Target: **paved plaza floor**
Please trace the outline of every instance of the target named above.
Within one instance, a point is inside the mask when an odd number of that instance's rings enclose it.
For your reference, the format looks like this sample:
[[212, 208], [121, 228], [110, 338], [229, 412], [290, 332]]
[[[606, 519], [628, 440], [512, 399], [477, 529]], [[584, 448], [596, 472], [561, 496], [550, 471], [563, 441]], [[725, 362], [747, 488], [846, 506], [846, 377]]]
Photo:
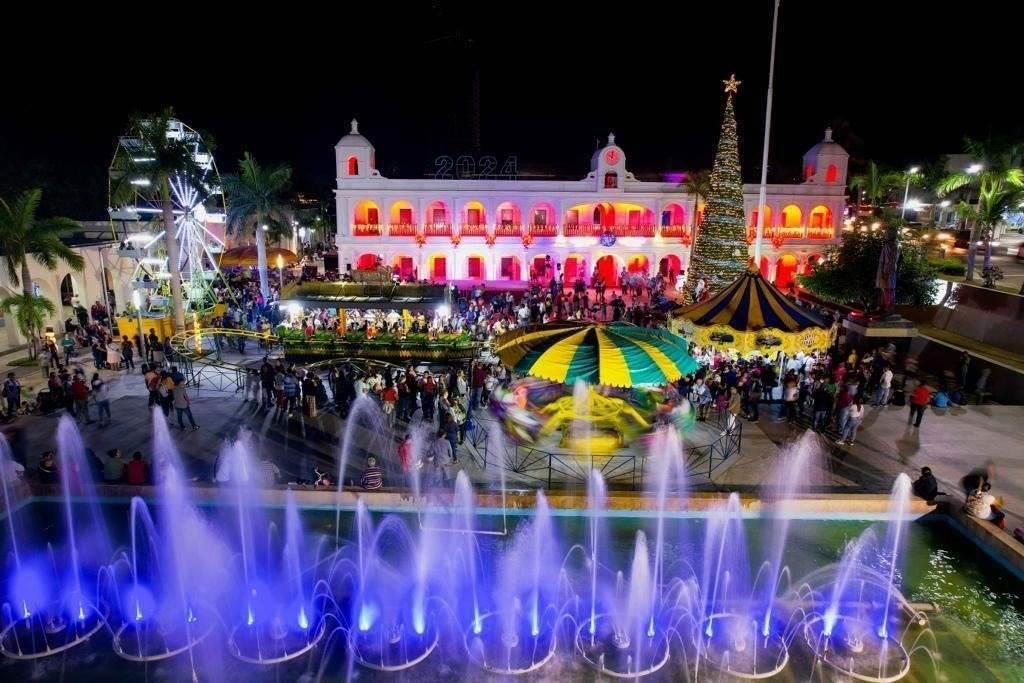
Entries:
[[[806, 473], [809, 483], [825, 491], [859, 493], [888, 491], [897, 473], [906, 472], [914, 477], [921, 466], [930, 465], [946, 492], [958, 492], [958, 480], [970, 470], [991, 461], [997, 466], [993, 492], [1003, 499], [1011, 527], [1024, 525], [1024, 453], [1019, 440], [1024, 431], [1024, 406], [974, 405], [942, 411], [930, 408], [919, 429], [907, 426], [907, 408], [870, 409], [854, 446], [838, 446], [826, 435], [804, 437], [817, 441], [819, 449]], [[338, 442], [346, 423], [330, 410], [314, 418], [284, 414], [243, 402], [241, 394], [200, 387], [194, 393], [193, 412], [201, 429], [178, 431], [173, 411], [170, 418], [174, 438], [198, 477], [208, 476], [220, 448], [245, 428], [256, 434], [261, 449], [280, 466], [284, 480], [311, 479], [314, 465], [333, 473], [337, 470]], [[777, 406], [763, 405], [760, 423], [744, 423], [741, 452], [716, 469], [710, 478], [692, 481], [700, 489], [753, 491], [769, 480], [782, 449], [790, 447], [806, 430], [775, 420]], [[101, 371], [111, 388], [113, 424], [101, 430], [95, 423], [81, 425], [85, 445], [98, 453], [118, 446], [128, 456], [136, 450], [151, 454], [151, 421], [146, 395], [139, 373]], [[42, 451], [52, 448], [59, 413], [21, 417], [14, 423], [24, 432], [23, 446], [29, 468], [34, 468]], [[459, 464], [474, 480], [494, 482], [494, 473], [479, 471], [470, 458], [462, 457]], [[16, 368], [24, 386], [39, 387], [42, 373], [37, 368]], [[528, 485], [510, 476], [509, 485]], [[259, 357], [252, 353], [245, 360], [258, 363]]]

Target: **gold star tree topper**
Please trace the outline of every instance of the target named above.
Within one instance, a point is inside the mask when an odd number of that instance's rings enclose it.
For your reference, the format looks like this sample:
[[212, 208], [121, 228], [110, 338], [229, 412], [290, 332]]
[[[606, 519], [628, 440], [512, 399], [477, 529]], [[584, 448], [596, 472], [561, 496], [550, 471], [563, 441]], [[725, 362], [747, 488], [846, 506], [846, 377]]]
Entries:
[[727, 93], [738, 93], [738, 88], [742, 81], [735, 79], [735, 74], [731, 74], [730, 79], [722, 81], [725, 86], [724, 91]]

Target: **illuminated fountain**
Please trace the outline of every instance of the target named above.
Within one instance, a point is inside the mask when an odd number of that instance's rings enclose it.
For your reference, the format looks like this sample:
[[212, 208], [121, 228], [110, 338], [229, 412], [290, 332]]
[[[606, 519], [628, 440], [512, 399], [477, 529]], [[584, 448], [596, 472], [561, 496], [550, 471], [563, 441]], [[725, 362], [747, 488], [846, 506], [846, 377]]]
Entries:
[[[51, 546], [25, 545], [26, 529], [17, 527], [12, 501], [12, 485], [5, 480], [3, 485], [4, 505], [12, 549], [13, 572], [8, 584], [8, 601], [3, 606], [3, 627], [0, 633], [0, 652], [13, 659], [38, 659], [66, 651], [87, 641], [103, 627], [109, 612], [107, 603], [100, 598], [99, 578], [105, 561], [111, 554], [109, 539], [96, 499], [95, 489], [83, 445], [72, 418], [61, 417], [57, 432], [58, 460], [63, 498], [63, 534], [68, 543], [58, 550]], [[0, 464], [6, 473], [11, 454], [6, 440], [0, 437]], [[84, 510], [72, 504], [73, 497], [85, 500]]]
[[[289, 491], [273, 510], [254, 470], [257, 445], [247, 432], [222, 449], [221, 464], [231, 478], [214, 509], [197, 506], [161, 413], [154, 416], [154, 498], [132, 498], [117, 551], [111, 549], [75, 425], [65, 418], [58, 429], [62, 474], [61, 529], [46, 540], [25, 532], [16, 483], [3, 485], [6, 537], [2, 653], [11, 659], [38, 659], [70, 650], [105, 628], [116, 656], [134, 663], [175, 662], [195, 680], [217, 678], [224, 659], [280, 679], [290, 662], [321, 679], [340, 667], [350, 679], [356, 667], [380, 673], [421, 669], [427, 679], [455, 658], [469, 664], [468, 676], [561, 675], [565, 666], [587, 667], [605, 678], [665, 677], [692, 680], [761, 679], [781, 675], [828, 680], [895, 681], [907, 675], [912, 657], [903, 643], [910, 629], [927, 631], [927, 620], [900, 594], [900, 564], [909, 516], [909, 480], [901, 476], [894, 486], [885, 534], [870, 529], [848, 547], [841, 561], [793, 582], [786, 567], [789, 524], [817, 447], [809, 436], [784, 455], [777, 475], [763, 492], [768, 540], [762, 550], [748, 542], [744, 507], [737, 494], [717, 501], [702, 523], [677, 524], [675, 518], [687, 503], [685, 465], [679, 435], [674, 428], [660, 428], [648, 443], [647, 495], [654, 504], [649, 518], [629, 529], [629, 542], [616, 541], [605, 481], [597, 471], [589, 472], [586, 509], [576, 538], [560, 538], [558, 516], [543, 492], [537, 492], [531, 516], [516, 524], [495, 526], [495, 512], [476, 508], [477, 494], [463, 471], [452, 490], [423, 493], [414, 475], [415, 514], [374, 515], [366, 499], [339, 495], [328, 514], [339, 526], [308, 533], [294, 495]], [[373, 424], [376, 407], [368, 404], [353, 409], [367, 424]], [[341, 462], [358, 452], [352, 435], [342, 442]], [[588, 444], [588, 423], [581, 421], [573, 436]], [[416, 433], [413, 451], [421, 453], [430, 434]], [[94, 638], [76, 653], [106, 646], [106, 639]], [[0, 439], [0, 466], [11, 457]]]

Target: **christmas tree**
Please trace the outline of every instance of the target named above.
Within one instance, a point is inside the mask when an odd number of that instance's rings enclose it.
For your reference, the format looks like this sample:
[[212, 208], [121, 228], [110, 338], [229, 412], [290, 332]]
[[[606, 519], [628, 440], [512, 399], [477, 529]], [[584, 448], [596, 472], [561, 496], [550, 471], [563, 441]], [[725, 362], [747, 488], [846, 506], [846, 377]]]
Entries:
[[687, 294], [689, 302], [695, 301], [694, 290], [701, 278], [707, 278], [708, 290], [713, 293], [746, 272], [748, 265], [748, 245], [746, 239], [742, 183], [738, 150], [737, 130], [733, 104], [733, 97], [740, 83], [733, 75], [725, 84], [726, 100], [718, 145], [710, 181], [710, 191], [705, 208], [704, 217], [692, 250], [687, 279]]

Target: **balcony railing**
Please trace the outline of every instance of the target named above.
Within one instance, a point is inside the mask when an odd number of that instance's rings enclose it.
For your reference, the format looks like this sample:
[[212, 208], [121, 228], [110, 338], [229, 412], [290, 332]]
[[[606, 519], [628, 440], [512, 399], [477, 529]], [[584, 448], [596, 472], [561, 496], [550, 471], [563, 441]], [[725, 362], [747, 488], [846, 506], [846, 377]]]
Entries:
[[601, 226], [590, 224], [563, 224], [563, 234], [567, 237], [578, 237], [597, 236], [601, 234]]
[[608, 230], [612, 232], [618, 237], [654, 237], [655, 226], [653, 225], [617, 225], [609, 226]]
[[835, 229], [832, 227], [810, 227], [807, 231], [807, 235], [808, 239], [819, 240], [829, 240], [835, 238]]
[[689, 233], [688, 226], [682, 225], [662, 225], [660, 231], [663, 238], [680, 238]]
[[356, 236], [370, 236], [379, 237], [382, 233], [382, 226], [379, 224], [354, 224], [353, 233]]
[[522, 226], [519, 224], [499, 224], [495, 226], [495, 237], [512, 237], [517, 238], [522, 236]]
[[784, 227], [778, 226], [773, 228], [772, 229], [772, 236], [777, 236], [786, 239], [803, 239], [805, 236], [805, 228], [802, 226], [790, 226]]
[[388, 224], [388, 234], [392, 237], [402, 237], [415, 236], [417, 232], [415, 224]]
[[487, 235], [487, 228], [486, 224], [461, 224], [459, 228], [460, 235], [463, 237], [483, 237]]
[[529, 224], [529, 234], [534, 237], [555, 237], [558, 233], [558, 226], [554, 224]]
[[433, 236], [444, 237], [452, 237], [452, 224], [431, 223], [424, 226], [423, 234], [429, 237]]

